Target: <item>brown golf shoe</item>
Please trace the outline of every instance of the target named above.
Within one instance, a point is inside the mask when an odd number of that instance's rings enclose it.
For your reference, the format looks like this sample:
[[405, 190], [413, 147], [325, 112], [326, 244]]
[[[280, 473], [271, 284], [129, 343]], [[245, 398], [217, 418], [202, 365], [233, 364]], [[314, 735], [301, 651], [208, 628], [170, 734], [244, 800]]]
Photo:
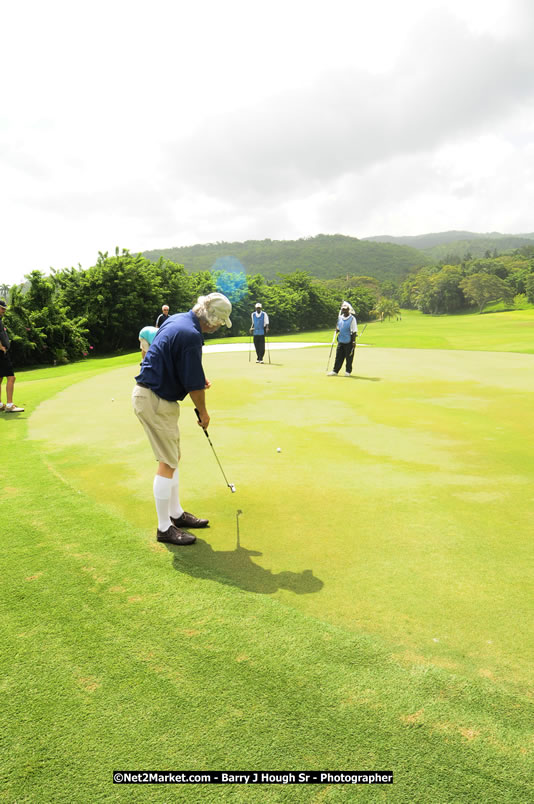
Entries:
[[186, 531], [182, 530], [171, 524], [168, 530], [164, 532], [157, 530], [157, 540], [161, 542], [173, 544], [181, 546], [192, 544], [196, 541], [196, 537]]
[[182, 515], [178, 518], [171, 517], [171, 522], [178, 528], [204, 528], [208, 526], [209, 520], [207, 519], [201, 519], [189, 513], [184, 511]]

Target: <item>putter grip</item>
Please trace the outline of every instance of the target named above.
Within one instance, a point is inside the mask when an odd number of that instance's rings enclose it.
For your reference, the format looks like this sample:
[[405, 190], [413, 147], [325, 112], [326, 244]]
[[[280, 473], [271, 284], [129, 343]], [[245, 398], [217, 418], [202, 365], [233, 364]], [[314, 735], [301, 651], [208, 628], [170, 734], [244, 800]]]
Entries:
[[[201, 422], [201, 417], [199, 412], [197, 408], [196, 407], [194, 408], [198, 421]], [[204, 429], [203, 427], [204, 434], [205, 432], [206, 437], [210, 437], [208, 435], [207, 429]]]

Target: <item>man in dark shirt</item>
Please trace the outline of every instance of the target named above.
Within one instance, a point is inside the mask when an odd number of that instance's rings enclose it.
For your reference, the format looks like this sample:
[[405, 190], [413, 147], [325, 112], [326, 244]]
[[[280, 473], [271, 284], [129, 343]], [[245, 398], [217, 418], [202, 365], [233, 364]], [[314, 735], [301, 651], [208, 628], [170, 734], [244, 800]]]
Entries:
[[170, 316], [159, 329], [142, 363], [132, 397], [134, 410], [145, 430], [158, 464], [153, 490], [158, 518], [157, 541], [181, 545], [192, 544], [197, 539], [183, 528], [207, 527], [208, 520], [199, 518], [183, 510], [179, 498], [178, 464], [180, 453], [178, 421], [180, 412], [179, 403], [188, 393], [199, 413], [199, 425], [206, 430], [210, 422], [205, 400], [205, 389], [209, 386], [202, 367], [203, 333], [213, 333], [222, 325], [231, 326], [230, 316], [232, 304], [222, 293], [212, 293], [198, 298], [197, 304], [189, 312]]
[[156, 327], [159, 328], [169, 317], [169, 306], [167, 305], [163, 305], [162, 308], [162, 312], [158, 317], [156, 321]]
[[[13, 367], [8, 352], [10, 345], [10, 340], [2, 320], [7, 308], [6, 300], [0, 298], [0, 412], [15, 413], [23, 412], [25, 408], [15, 406], [13, 402], [13, 393], [15, 378]], [[2, 403], [1, 398], [1, 390], [2, 382], [4, 377], [6, 377], [6, 390], [7, 404]]]

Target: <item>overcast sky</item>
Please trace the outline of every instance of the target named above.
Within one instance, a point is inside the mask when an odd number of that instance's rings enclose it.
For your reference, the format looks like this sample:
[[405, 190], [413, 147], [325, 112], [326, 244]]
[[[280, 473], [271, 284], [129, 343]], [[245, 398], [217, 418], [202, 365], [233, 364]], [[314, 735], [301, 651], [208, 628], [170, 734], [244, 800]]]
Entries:
[[114, 252], [115, 246], [136, 251], [224, 240], [291, 239], [329, 232], [361, 237], [383, 234], [410, 235], [454, 229], [516, 233], [534, 231], [534, 4], [528, 0], [257, 0], [186, 0], [94, 0], [90, 3], [28, 0], [1, 4], [0, 51], [0, 160], [1, 282], [17, 283], [31, 270], [94, 265], [100, 250]]

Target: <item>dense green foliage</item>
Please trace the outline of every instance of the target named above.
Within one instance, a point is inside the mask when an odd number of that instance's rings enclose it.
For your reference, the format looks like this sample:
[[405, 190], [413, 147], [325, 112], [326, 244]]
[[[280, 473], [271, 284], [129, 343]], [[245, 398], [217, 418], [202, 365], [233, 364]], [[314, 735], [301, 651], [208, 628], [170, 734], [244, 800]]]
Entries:
[[502, 302], [513, 306], [513, 298], [523, 296], [517, 302], [522, 305], [526, 301], [534, 304], [534, 245], [520, 249], [513, 254], [465, 261], [457, 265], [438, 265], [426, 267], [405, 280], [398, 291], [397, 298], [402, 307], [420, 310], [425, 313], [435, 314], [460, 312], [475, 305], [480, 313], [488, 302]]
[[88, 339], [87, 318], [83, 315], [73, 314], [60, 296], [56, 293], [53, 279], [45, 277], [38, 271], [33, 271], [29, 276], [29, 291], [24, 294], [18, 286], [11, 289], [10, 304], [5, 317], [5, 323], [11, 342], [11, 351], [15, 364], [20, 365], [44, 362], [48, 363], [65, 362], [70, 359], [78, 359], [88, 354], [90, 350]]
[[288, 274], [298, 271], [305, 271], [316, 278], [325, 279], [358, 274], [370, 275], [379, 279], [401, 281], [410, 271], [430, 262], [425, 255], [413, 248], [391, 244], [376, 243], [340, 235], [320, 235], [313, 237], [290, 241], [265, 240], [227, 243], [222, 242], [143, 252], [145, 256], [154, 261], [161, 257], [184, 265], [188, 273], [219, 268], [222, 261], [240, 263], [247, 274], [260, 274], [267, 279], [273, 279], [279, 274]]
[[270, 318], [270, 330], [273, 335], [334, 326], [341, 301], [345, 298], [350, 301], [360, 319], [368, 320], [380, 296], [380, 283], [368, 277], [348, 277], [329, 283], [320, 282], [302, 271], [280, 276], [277, 281], [267, 280], [260, 274], [251, 276], [240, 270], [241, 263], [220, 261], [217, 270], [188, 274], [183, 267], [163, 258], [154, 264], [144, 256], [117, 251], [113, 257], [101, 253], [96, 265], [86, 270], [72, 268], [54, 272], [47, 278], [37, 270], [28, 275], [24, 286], [12, 288], [5, 323], [11, 338], [13, 360], [16, 366], [44, 363], [52, 364], [137, 348], [139, 330], [145, 325], [154, 323], [164, 303], [169, 304], [172, 314], [190, 309], [199, 295], [218, 290], [226, 294], [233, 303], [231, 336], [247, 335], [251, 324], [251, 313], [256, 302], [262, 303]]

